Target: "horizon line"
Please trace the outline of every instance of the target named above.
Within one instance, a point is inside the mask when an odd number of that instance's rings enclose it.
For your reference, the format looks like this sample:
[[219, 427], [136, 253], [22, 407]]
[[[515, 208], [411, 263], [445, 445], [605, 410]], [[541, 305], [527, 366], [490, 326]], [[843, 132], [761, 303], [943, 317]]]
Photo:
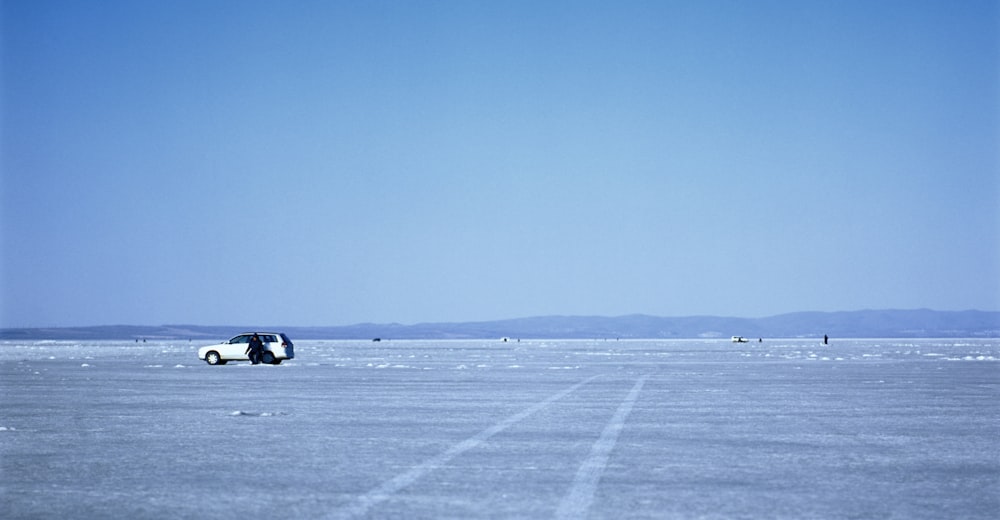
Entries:
[[[328, 328], [366, 326], [388, 326], [411, 327], [425, 325], [455, 325], [502, 322], [523, 320], [565, 318], [614, 319], [637, 317], [672, 319], [707, 318], [757, 320], [797, 314], [843, 314], [869, 312], [910, 312], [963, 313], [972, 312], [1000, 314], [1000, 310], [987, 310], [971, 308], [960, 310], [941, 310], [925, 307], [918, 308], [868, 308], [851, 310], [821, 311], [814, 310], [792, 311], [756, 317], [715, 314], [661, 315], [642, 313], [632, 313], [617, 315], [583, 314], [549, 314], [526, 316], [511, 318], [483, 319], [459, 321], [425, 321], [409, 323], [365, 321], [342, 324], [331, 324], [289, 325], [271, 324], [263, 327], [306, 328]], [[229, 324], [164, 323], [156, 324], [105, 323], [88, 325], [48, 325], [2, 326], [0, 330], [63, 329], [97, 328], [108, 327], [206, 327], [228, 327], [237, 328], [246, 326]]]

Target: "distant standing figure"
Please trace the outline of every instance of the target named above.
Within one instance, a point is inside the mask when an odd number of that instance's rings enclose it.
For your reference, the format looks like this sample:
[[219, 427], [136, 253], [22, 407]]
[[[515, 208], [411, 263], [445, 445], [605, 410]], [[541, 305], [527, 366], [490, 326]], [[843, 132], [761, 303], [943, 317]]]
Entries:
[[824, 345], [828, 345], [828, 336], [826, 335], [824, 335], [823, 343]]
[[263, 344], [259, 336], [255, 333], [250, 340], [246, 352], [252, 364], [256, 365], [261, 363], [261, 360], [263, 348]]

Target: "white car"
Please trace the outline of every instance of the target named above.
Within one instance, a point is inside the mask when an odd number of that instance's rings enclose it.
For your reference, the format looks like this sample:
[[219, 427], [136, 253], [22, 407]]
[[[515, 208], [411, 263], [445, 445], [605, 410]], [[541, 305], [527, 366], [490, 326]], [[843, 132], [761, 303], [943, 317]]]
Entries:
[[264, 332], [249, 332], [238, 335], [223, 343], [202, 347], [198, 351], [198, 358], [204, 360], [210, 365], [223, 365], [230, 361], [248, 361], [249, 357], [246, 352], [251, 338], [254, 334], [258, 335], [263, 343], [263, 349], [261, 361], [266, 364], [280, 364], [284, 359], [294, 359], [293, 343], [284, 333]]

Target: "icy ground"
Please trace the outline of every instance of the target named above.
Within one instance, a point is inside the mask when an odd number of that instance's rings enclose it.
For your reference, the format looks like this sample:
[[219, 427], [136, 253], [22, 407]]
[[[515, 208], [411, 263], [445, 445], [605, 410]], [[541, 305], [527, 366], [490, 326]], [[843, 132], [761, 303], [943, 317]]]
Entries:
[[297, 341], [297, 358], [280, 366], [209, 366], [195, 358], [199, 342], [82, 342], [0, 343], [0, 518], [484, 518], [998, 518], [1000, 503], [1000, 340], [835, 340], [827, 348], [810, 339], [741, 343], [696, 341], [387, 341], [381, 342]]

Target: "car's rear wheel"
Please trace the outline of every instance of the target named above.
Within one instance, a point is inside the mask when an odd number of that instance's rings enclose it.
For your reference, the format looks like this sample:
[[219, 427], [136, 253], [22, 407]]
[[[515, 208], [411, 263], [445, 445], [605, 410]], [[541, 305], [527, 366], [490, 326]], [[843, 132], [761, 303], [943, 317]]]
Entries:
[[209, 365], [213, 365], [224, 364], [221, 359], [221, 356], [215, 351], [210, 351], [206, 353], [205, 360]]
[[275, 358], [273, 353], [269, 351], [264, 351], [261, 357], [261, 361], [266, 364], [274, 364]]

